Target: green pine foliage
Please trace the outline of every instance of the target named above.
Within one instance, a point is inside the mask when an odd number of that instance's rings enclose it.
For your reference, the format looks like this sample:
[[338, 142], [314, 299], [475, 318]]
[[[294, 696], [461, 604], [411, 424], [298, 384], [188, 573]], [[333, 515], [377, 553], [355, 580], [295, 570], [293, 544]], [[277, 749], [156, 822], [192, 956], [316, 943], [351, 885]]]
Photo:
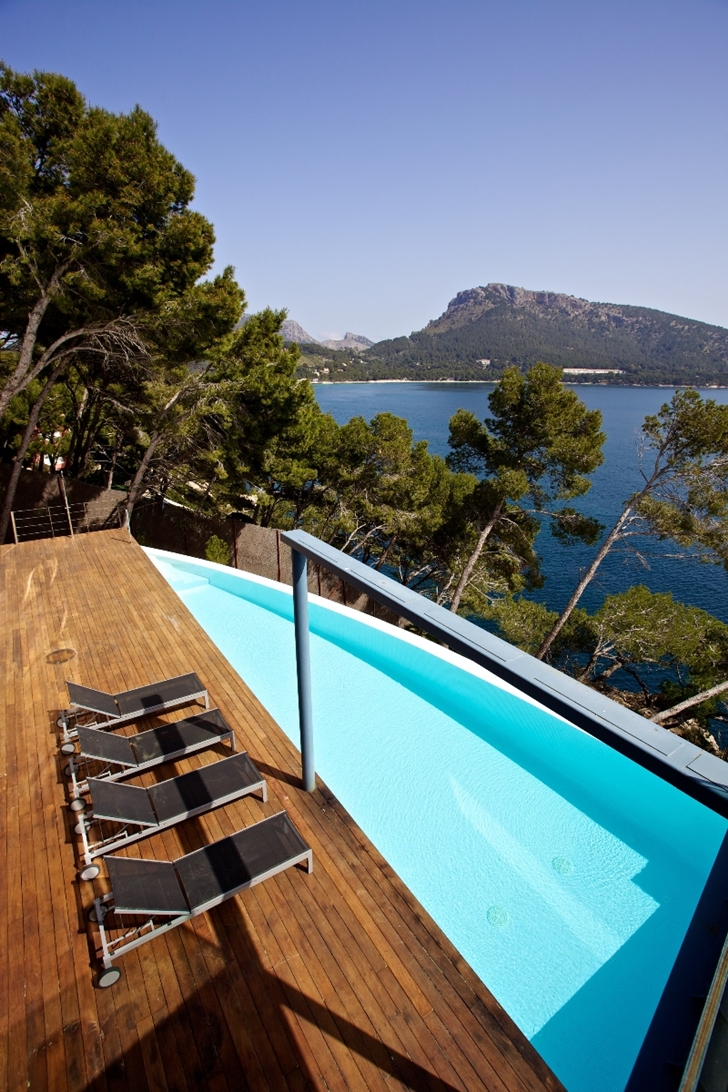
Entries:
[[216, 535], [212, 535], [207, 541], [205, 547], [205, 557], [209, 561], [225, 565], [229, 565], [230, 555], [230, 546], [222, 539]]

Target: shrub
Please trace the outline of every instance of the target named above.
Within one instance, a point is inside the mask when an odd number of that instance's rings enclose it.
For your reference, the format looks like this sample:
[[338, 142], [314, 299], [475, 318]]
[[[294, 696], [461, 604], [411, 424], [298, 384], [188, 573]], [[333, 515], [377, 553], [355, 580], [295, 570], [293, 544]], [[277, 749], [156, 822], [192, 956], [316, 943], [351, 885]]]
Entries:
[[216, 535], [212, 535], [206, 542], [205, 551], [205, 556], [207, 560], [221, 564], [229, 565], [229, 548], [226, 542]]

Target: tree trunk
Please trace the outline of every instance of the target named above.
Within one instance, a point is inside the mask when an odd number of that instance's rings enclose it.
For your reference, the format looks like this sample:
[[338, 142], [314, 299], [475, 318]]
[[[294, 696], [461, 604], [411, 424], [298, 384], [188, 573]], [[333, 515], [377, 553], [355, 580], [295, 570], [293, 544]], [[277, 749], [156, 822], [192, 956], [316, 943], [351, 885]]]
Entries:
[[[50, 300], [50, 292], [37, 303], [30, 316], [21, 348], [19, 362], [0, 393], [0, 418], [4, 414], [12, 398], [23, 390], [48, 367], [53, 366], [55, 361], [80, 352], [91, 344], [92, 339], [112, 335], [116, 329], [123, 341], [124, 333], [123, 324], [118, 318], [101, 325], [91, 325], [67, 332], [58, 337], [42, 354], [34, 363], [32, 354], [36, 344], [38, 330], [41, 320]], [[138, 350], [139, 346], [127, 324], [127, 345]]]
[[501, 516], [504, 502], [500, 501], [497, 505], [491, 517], [479, 535], [475, 547], [466, 564], [450, 603], [449, 609], [452, 613], [457, 613], [464, 592], [489, 536]]
[[591, 655], [588, 662], [585, 667], [576, 677], [577, 681], [583, 682], [587, 681], [592, 671], [596, 666], [601, 656], [604, 654], [600, 645], [598, 644]]
[[619, 536], [623, 526], [632, 512], [632, 506], [628, 506], [624, 510], [609, 534], [583, 577], [579, 582], [564, 610], [536, 653], [536, 658], [542, 660], [551, 647], [553, 643], [578, 603], [581, 597], [596, 573], [601, 563], [609, 552]]
[[42, 407], [63, 366], [61, 363], [50, 375], [30, 412], [29, 419], [22, 437], [20, 447], [15, 456], [13, 468], [7, 488], [0, 517], [0, 543], [4, 543], [17, 488], [23, 466], [23, 462], [34, 433]]
[[100, 397], [90, 407], [88, 413], [81, 445], [77, 453], [78, 467], [76, 477], [83, 478], [88, 466], [91, 447], [97, 436], [99, 425], [104, 409], [104, 403]]
[[696, 705], [700, 704], [721, 693], [728, 690], [728, 680], [721, 683], [707, 690], [703, 691], [684, 701], [666, 710], [661, 711], [650, 719], [654, 722], [659, 724], [666, 720], [671, 718]]
[[390, 539], [388, 544], [374, 568], [375, 571], [380, 571], [397, 540], [398, 536], [396, 532]]
[[[74, 414], [75, 422], [73, 429], [72, 442], [69, 449], [67, 464], [71, 477], [79, 478], [80, 455], [79, 453], [83, 443], [87, 413], [87, 406], [89, 395], [88, 388], [84, 386], [81, 399], [77, 406]], [[73, 397], [75, 402], [75, 394]]]
[[161, 432], [154, 432], [139, 467], [132, 480], [123, 510], [127, 513], [129, 521], [131, 521], [132, 512], [138, 496], [141, 491], [143, 481], [154, 453], [162, 437]]
[[617, 660], [593, 679], [593, 684], [595, 684], [609, 680], [619, 669], [623, 667], [623, 663], [621, 660]]
[[110, 491], [113, 487], [113, 480], [117, 459], [121, 449], [123, 433], [120, 430], [117, 434], [114, 448], [112, 454], [106, 487]]
[[[72, 264], [69, 260], [57, 266], [45, 288], [41, 287], [41, 294], [29, 314], [16, 367], [0, 394], [0, 419], [4, 414], [9, 403], [15, 395], [23, 390], [38, 373], [33, 366], [33, 357], [40, 325], [48, 307], [59, 289], [61, 280]], [[56, 342], [52, 349], [60, 342]]]
[[0, 419], [3, 415], [13, 397], [23, 389], [31, 364], [39, 327], [50, 301], [50, 297], [44, 293], [34, 306], [29, 315], [21, 346], [17, 365], [0, 394]]

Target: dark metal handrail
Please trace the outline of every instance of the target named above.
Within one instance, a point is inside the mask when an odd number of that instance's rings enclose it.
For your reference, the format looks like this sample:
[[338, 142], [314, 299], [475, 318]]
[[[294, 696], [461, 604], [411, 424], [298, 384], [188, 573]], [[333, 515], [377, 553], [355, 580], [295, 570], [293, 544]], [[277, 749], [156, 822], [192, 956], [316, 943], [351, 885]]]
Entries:
[[399, 615], [453, 650], [490, 671], [523, 693], [675, 786], [724, 817], [728, 819], [728, 763], [705, 751], [470, 622], [304, 531], [282, 532], [281, 539], [294, 553], [323, 566], [360, 592]]

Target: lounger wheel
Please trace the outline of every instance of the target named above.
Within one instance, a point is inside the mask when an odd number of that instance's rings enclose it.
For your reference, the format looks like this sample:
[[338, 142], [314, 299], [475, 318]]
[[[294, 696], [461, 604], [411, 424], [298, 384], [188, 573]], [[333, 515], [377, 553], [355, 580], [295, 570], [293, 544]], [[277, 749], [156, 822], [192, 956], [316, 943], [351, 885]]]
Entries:
[[75, 743], [68, 742], [63, 744], [60, 748], [60, 753], [65, 756], [69, 756], [75, 754]]
[[97, 914], [96, 904], [93, 905], [88, 914], [88, 920], [94, 923], [103, 922], [109, 911], [107, 907], [101, 905], [100, 910], [100, 914]]
[[118, 982], [121, 976], [121, 970], [116, 967], [112, 967], [104, 970], [98, 975], [98, 986], [101, 988], [107, 988], [112, 986]]
[[67, 718], [62, 715], [57, 718], [56, 724], [58, 728], [65, 729], [67, 725]]
[[79, 813], [85, 810], [86, 805], [85, 801], [80, 798], [75, 798], [70, 802], [69, 807], [71, 811], [75, 813]]
[[71, 764], [69, 764], [64, 767], [64, 775], [69, 778], [71, 778], [73, 774], [74, 770]]
[[100, 873], [100, 867], [95, 864], [87, 866], [80, 871], [79, 878], [84, 881], [91, 881], [97, 878]]

